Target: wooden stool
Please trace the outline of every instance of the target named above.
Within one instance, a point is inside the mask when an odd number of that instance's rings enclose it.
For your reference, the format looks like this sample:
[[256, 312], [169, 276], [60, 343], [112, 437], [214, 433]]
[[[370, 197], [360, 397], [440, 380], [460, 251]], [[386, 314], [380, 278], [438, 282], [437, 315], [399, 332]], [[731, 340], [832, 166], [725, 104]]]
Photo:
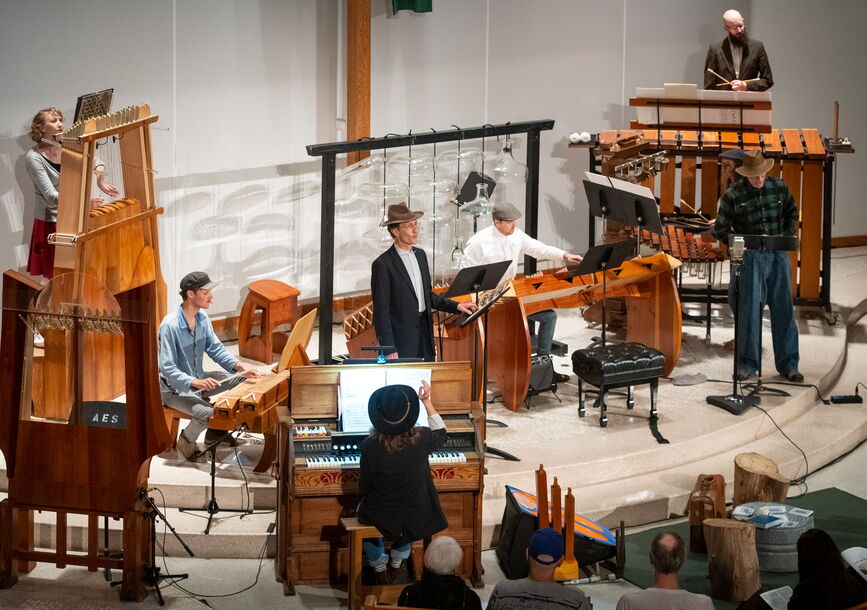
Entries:
[[[281, 324], [290, 323], [293, 327], [300, 316], [298, 302], [299, 290], [285, 283], [275, 280], [260, 280], [251, 283], [248, 287], [248, 293], [241, 310], [238, 329], [239, 350], [240, 356], [266, 363], [271, 363], [274, 352], [281, 352], [286, 342], [286, 335], [282, 333], [275, 333], [274, 329]], [[261, 310], [260, 335], [252, 336], [252, 326], [254, 314], [257, 309]]]
[[[389, 602], [395, 602], [406, 584], [365, 586], [362, 580], [362, 543], [364, 538], [383, 538], [377, 527], [360, 523], [357, 518], [340, 518], [340, 523], [349, 535], [349, 561], [348, 586], [349, 610], [361, 610], [365, 597], [370, 594], [374, 594], [378, 600]], [[413, 565], [416, 581], [421, 578], [423, 566], [423, 545], [418, 541], [412, 544], [412, 551]]]
[[755, 541], [755, 524], [727, 519], [709, 518], [704, 521], [704, 537], [707, 543], [709, 576], [711, 587], [711, 596], [716, 599], [740, 602], [747, 599], [760, 588], [759, 565]]
[[737, 506], [751, 502], [772, 502], [785, 504], [790, 481], [779, 473], [777, 464], [773, 460], [757, 453], [751, 452], [738, 454], [735, 458], [734, 479], [733, 505]]

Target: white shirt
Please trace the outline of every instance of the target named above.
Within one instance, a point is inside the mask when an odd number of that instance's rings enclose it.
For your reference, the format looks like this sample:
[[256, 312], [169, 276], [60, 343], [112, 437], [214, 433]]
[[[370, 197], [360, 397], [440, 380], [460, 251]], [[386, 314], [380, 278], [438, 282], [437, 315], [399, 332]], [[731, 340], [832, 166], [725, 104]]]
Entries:
[[426, 306], [422, 291], [422, 280], [418, 260], [412, 249], [406, 250], [395, 245], [394, 247], [399, 255], [407, 270], [416, 294], [418, 302], [418, 313], [425, 312]]
[[504, 235], [492, 225], [472, 235], [467, 243], [461, 263], [462, 268], [508, 260], [512, 261], [504, 276], [504, 281], [512, 279], [516, 275], [520, 256], [529, 255], [537, 259], [551, 259], [561, 262], [566, 252], [559, 248], [549, 246], [529, 236], [517, 226], [511, 235]]

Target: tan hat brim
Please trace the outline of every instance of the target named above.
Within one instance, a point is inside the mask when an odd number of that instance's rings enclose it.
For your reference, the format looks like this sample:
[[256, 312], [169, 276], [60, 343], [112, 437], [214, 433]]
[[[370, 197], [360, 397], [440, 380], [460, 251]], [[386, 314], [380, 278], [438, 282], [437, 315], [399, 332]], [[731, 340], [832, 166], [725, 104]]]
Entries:
[[774, 164], [774, 159], [765, 159], [763, 164], [759, 167], [754, 167], [750, 168], [743, 166], [736, 168], [735, 171], [740, 175], [747, 177], [751, 177], [760, 175], [769, 172]]
[[379, 224], [380, 227], [386, 227], [397, 224], [401, 224], [407, 222], [411, 222], [418, 219], [424, 215], [424, 211], [414, 211], [409, 217], [398, 219], [394, 219], [390, 218], [384, 221]]

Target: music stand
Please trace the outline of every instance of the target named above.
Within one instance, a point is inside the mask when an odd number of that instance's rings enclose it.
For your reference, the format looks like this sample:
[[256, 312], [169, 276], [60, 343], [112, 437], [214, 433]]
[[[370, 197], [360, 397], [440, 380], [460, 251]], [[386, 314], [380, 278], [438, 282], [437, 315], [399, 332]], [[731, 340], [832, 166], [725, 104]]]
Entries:
[[632, 256], [634, 243], [628, 239], [613, 243], [591, 247], [584, 255], [582, 261], [577, 266], [569, 268], [568, 278], [599, 272], [602, 272], [603, 297], [602, 302], [602, 334], [601, 345], [606, 346], [606, 313], [607, 277], [606, 270], [618, 267], [628, 258]]
[[[443, 296], [447, 298], [462, 296], [473, 293], [479, 303], [479, 293], [484, 290], [492, 290], [497, 287], [513, 261], [506, 260], [484, 265], [480, 265], [461, 269], [448, 290]], [[483, 332], [483, 400], [482, 404], [485, 415], [485, 428], [489, 422], [500, 427], [506, 427], [505, 423], [494, 420], [489, 420], [487, 416], [487, 384], [488, 350], [487, 331], [488, 333], [487, 314], [490, 306], [502, 296], [502, 291], [479, 309], [484, 317]], [[485, 433], [485, 452], [501, 457], [509, 461], [521, 461], [517, 457], [502, 450], [490, 446], [487, 442], [487, 433]], [[475, 312], [461, 323], [461, 327], [465, 326], [471, 322], [471, 318], [477, 320], [479, 312]], [[474, 361], [477, 361], [477, 343], [474, 339]]]
[[583, 181], [590, 211], [593, 216], [616, 221], [626, 226], [636, 227], [636, 254], [640, 243], [641, 230], [645, 229], [653, 233], [662, 234], [662, 223], [656, 199], [649, 188], [621, 180], [607, 177], [585, 171], [587, 178]]
[[72, 124], [78, 123], [79, 121], [106, 114], [109, 112], [113, 95], [113, 87], [99, 92], [86, 94], [78, 96]]

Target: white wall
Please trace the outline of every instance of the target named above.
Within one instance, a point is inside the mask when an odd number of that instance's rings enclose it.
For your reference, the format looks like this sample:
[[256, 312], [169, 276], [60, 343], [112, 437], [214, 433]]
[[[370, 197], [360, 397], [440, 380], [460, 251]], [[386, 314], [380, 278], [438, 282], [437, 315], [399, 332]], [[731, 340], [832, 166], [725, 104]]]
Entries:
[[[205, 268], [221, 280], [212, 314], [237, 314], [248, 281], [271, 276], [300, 287], [304, 298], [315, 297], [318, 289], [319, 159], [307, 157], [304, 145], [338, 139], [341, 82], [342, 6], [338, 1], [214, 0], [33, 0], [0, 4], [0, 214], [0, 268], [24, 268], [32, 219], [33, 193], [21, 159], [30, 142], [24, 133], [36, 108], [58, 104], [70, 115], [79, 94], [114, 86], [116, 107], [146, 101], [161, 118], [153, 134], [159, 203], [167, 209], [160, 222], [163, 271], [171, 287], [190, 269]], [[706, 45], [722, 36], [720, 14], [731, 5], [721, 0], [619, 0], [602, 3], [585, 0], [436, 0], [433, 14], [390, 13], [390, 0], [373, 0], [372, 41], [372, 135], [546, 118], [555, 119], [555, 130], [542, 133], [540, 238], [577, 252], [586, 248], [586, 208], [580, 177], [587, 164], [587, 152], [567, 149], [564, 137], [573, 130], [595, 131], [626, 126], [633, 114], [626, 104], [635, 87], [674, 81], [701, 82]], [[774, 71], [775, 126], [814, 127], [831, 136], [831, 103], [837, 98], [842, 104], [842, 130], [860, 148], [867, 140], [863, 102], [865, 87], [865, 43], [856, 28], [867, 16], [867, 4], [860, 0], [838, 0], [820, 5], [806, 0], [770, 0], [740, 5], [752, 34], [766, 43]], [[350, 216], [338, 222], [336, 292], [358, 292], [368, 287], [368, 263], [378, 252], [358, 237], [374, 223], [375, 217]], [[867, 234], [867, 216], [861, 212], [858, 197], [865, 185], [858, 154], [839, 158], [835, 235]], [[523, 161], [526, 147], [519, 140], [514, 154]], [[489, 159], [497, 153], [497, 142], [487, 141]]]

